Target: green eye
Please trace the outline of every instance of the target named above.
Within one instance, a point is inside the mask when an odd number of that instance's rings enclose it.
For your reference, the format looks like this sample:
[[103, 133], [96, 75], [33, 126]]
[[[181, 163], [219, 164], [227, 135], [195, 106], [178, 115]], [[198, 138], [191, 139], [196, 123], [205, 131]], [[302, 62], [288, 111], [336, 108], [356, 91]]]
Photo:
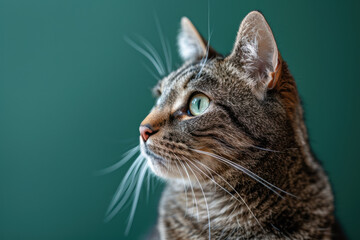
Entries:
[[195, 116], [202, 114], [208, 107], [210, 102], [209, 98], [203, 94], [197, 94], [193, 96], [189, 104], [189, 110], [192, 115]]

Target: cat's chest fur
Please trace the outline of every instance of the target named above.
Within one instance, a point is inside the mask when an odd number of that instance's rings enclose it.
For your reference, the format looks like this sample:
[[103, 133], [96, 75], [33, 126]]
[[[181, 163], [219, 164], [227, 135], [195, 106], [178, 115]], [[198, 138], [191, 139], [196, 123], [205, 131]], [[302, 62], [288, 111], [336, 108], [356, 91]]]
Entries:
[[[181, 182], [177, 181], [170, 184], [164, 190], [159, 209], [159, 218], [157, 227], [160, 239], [177, 239], [181, 240], [190, 239], [238, 239], [331, 239], [331, 228], [323, 228], [320, 226], [327, 226], [332, 220], [332, 199], [329, 195], [330, 187], [325, 180], [321, 185], [321, 190], [315, 185], [305, 190], [303, 195], [298, 196], [307, 201], [299, 201], [299, 199], [289, 198], [280, 199], [278, 196], [267, 196], [262, 198], [258, 195], [245, 197], [240, 197], [245, 192], [251, 191], [252, 186], [247, 190], [239, 190], [240, 196], [233, 192], [233, 197], [227, 193], [215, 186], [203, 186], [204, 195], [199, 186], [193, 185], [192, 188], [188, 185], [186, 193]], [[208, 216], [210, 219], [210, 236], [209, 233], [209, 221]], [[311, 197], [309, 197], [312, 193], [317, 193]], [[206, 197], [207, 205], [205, 202]]]

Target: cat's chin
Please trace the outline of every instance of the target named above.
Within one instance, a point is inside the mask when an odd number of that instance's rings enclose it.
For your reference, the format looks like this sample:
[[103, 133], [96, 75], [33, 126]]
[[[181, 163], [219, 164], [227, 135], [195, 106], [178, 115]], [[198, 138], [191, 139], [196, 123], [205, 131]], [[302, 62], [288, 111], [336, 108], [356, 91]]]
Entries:
[[168, 173], [168, 171], [164, 169], [164, 167], [160, 165], [157, 161], [158, 160], [153, 160], [152, 158], [148, 157], [146, 157], [148, 164], [148, 165], [153, 173], [159, 177], [167, 179], [169, 178]]
[[164, 179], [178, 179], [178, 176], [173, 175], [168, 169], [168, 167], [164, 166], [159, 160], [146, 156], [146, 158], [148, 165], [153, 173], [159, 177], [163, 178]]
[[141, 154], [146, 158], [147, 162], [148, 165], [154, 174], [162, 178], [169, 179], [169, 178], [173, 178], [176, 176], [172, 176], [168, 169], [169, 167], [167, 163], [165, 162], [168, 160], [161, 158], [163, 157], [159, 156], [148, 149], [148, 148], [141, 140], [140, 142], [140, 146]]

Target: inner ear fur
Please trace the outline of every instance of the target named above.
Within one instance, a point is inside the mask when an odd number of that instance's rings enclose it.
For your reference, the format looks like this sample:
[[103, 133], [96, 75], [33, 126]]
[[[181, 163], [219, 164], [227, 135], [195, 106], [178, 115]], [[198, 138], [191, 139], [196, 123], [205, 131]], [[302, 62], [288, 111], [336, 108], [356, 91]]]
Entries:
[[210, 46], [208, 46], [208, 42], [202, 37], [190, 20], [186, 17], [182, 17], [181, 21], [181, 25], [177, 40], [179, 49], [179, 53], [183, 61], [187, 61], [192, 60], [192, 61], [201, 59], [206, 57], [211, 58], [215, 57], [219, 54]]
[[266, 90], [275, 88], [279, 81], [281, 73], [282, 63], [282, 59], [278, 50], [276, 42], [270, 27], [262, 14], [256, 10], [248, 14], [241, 23], [232, 52], [228, 58], [231, 61], [242, 68], [248, 75], [248, 83], [251, 87], [254, 94], [260, 99], [264, 99], [266, 92]]

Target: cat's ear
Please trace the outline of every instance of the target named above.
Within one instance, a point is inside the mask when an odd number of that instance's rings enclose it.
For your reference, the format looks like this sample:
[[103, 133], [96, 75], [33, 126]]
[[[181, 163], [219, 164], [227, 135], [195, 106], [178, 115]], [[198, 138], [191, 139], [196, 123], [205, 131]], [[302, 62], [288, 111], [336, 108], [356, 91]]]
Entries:
[[267, 22], [262, 14], [256, 10], [248, 14], [241, 23], [233, 50], [228, 58], [243, 69], [248, 75], [248, 80], [249, 84], [252, 88], [254, 94], [260, 99], [264, 98], [267, 89], [271, 89], [275, 87], [280, 77], [282, 61], [272, 32]]
[[181, 22], [181, 26], [180, 31], [178, 35], [178, 41], [179, 53], [183, 61], [193, 60], [197, 60], [207, 56], [209, 59], [217, 55], [217, 54], [211, 47], [207, 45], [207, 41], [202, 37], [188, 18], [182, 16]]

